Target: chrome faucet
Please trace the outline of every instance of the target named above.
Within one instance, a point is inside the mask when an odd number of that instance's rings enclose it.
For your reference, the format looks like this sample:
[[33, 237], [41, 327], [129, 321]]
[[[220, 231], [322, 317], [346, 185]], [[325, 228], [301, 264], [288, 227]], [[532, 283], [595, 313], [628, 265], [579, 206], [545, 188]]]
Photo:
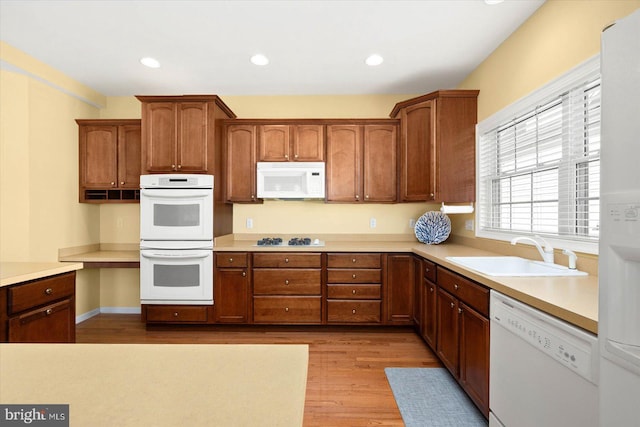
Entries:
[[516, 237], [511, 240], [511, 244], [514, 245], [520, 241], [527, 241], [531, 242], [535, 245], [539, 252], [544, 262], [549, 263], [554, 263], [554, 248], [545, 240], [541, 236], [536, 235], [534, 237], [540, 240], [544, 246], [544, 250], [538, 242], [533, 238], [524, 236]]

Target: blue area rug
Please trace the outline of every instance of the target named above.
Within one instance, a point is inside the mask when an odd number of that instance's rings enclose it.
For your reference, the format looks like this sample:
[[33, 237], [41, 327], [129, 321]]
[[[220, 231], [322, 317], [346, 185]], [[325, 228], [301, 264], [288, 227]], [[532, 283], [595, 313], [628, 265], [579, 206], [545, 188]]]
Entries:
[[487, 427], [489, 423], [445, 368], [385, 368], [385, 372], [406, 427]]

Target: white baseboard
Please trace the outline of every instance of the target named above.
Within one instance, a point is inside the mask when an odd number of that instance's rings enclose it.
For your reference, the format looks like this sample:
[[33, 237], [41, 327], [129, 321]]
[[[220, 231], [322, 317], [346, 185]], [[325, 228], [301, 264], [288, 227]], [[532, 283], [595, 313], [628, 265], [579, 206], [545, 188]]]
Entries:
[[116, 314], [141, 314], [141, 307], [100, 307], [78, 316], [76, 316], [76, 324], [80, 323], [84, 321], [101, 313]]

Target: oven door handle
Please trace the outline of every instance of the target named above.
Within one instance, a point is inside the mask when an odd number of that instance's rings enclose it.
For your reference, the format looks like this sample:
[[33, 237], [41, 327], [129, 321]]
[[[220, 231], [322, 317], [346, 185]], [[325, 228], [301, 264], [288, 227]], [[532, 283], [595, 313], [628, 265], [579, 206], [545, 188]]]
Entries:
[[141, 252], [140, 255], [145, 258], [152, 259], [171, 259], [175, 260], [198, 259], [206, 258], [212, 254], [208, 251], [199, 252], [190, 254], [184, 254], [174, 255], [158, 253], [151, 253]]
[[179, 191], [175, 190], [155, 189], [141, 189], [141, 195], [148, 196], [154, 198], [178, 199], [183, 198], [199, 198], [211, 196], [213, 194], [212, 189], [204, 190], [194, 190], [194, 189]]

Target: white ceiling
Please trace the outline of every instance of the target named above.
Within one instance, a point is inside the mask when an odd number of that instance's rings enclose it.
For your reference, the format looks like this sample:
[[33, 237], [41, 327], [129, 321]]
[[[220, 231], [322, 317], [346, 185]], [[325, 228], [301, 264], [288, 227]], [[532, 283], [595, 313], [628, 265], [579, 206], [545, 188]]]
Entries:
[[[491, 7], [482, 0], [368, 1], [85, 1], [0, 0], [0, 35], [2, 40], [107, 96], [125, 96], [137, 94], [191, 94], [250, 95], [426, 93], [438, 89], [454, 88], [540, 6], [545, 0], [509, 0]], [[150, 69], [140, 65], [139, 58], [150, 55], [162, 63], [161, 69]], [[377, 67], [365, 66], [364, 59], [373, 52], [384, 56], [384, 63]], [[248, 61], [255, 53], [263, 53], [271, 60], [267, 66], [257, 67]]]

